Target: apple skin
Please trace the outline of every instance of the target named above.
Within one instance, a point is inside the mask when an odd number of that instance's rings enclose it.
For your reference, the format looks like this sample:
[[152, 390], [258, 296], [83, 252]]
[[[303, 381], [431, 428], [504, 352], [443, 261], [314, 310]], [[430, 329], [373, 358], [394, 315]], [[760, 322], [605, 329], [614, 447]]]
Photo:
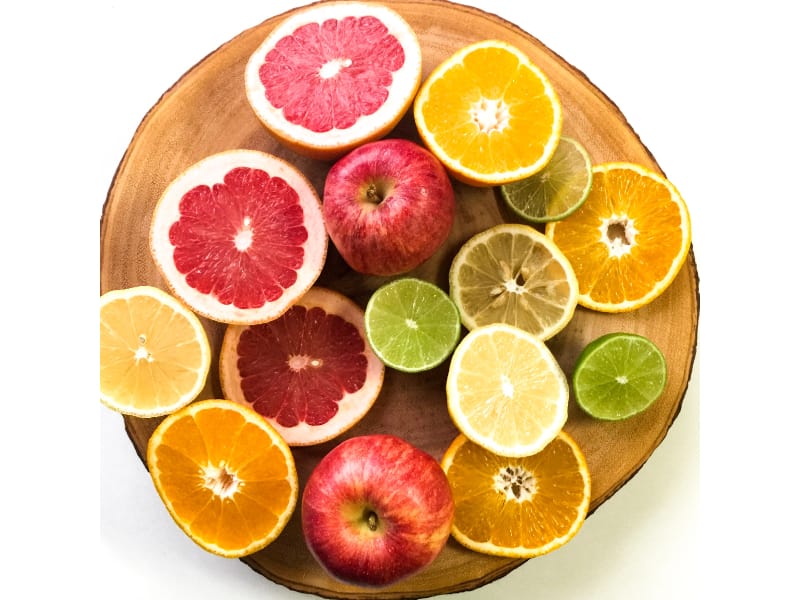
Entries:
[[454, 190], [446, 170], [436, 157], [422, 146], [405, 139], [387, 138], [359, 146], [334, 163], [327, 174], [323, 194], [323, 214], [330, 239], [346, 263], [357, 272], [370, 275], [387, 276], [408, 272], [431, 257], [447, 238], [454, 220], [456, 208]]
[[443, 469], [433, 457], [399, 437], [387, 434], [368, 434], [347, 439], [325, 455], [312, 472], [304, 490], [301, 503], [301, 521], [304, 538], [311, 553], [329, 574], [342, 582], [367, 587], [384, 587], [412, 575], [430, 564], [439, 554], [449, 538], [454, 516], [454, 504], [452, 492]]

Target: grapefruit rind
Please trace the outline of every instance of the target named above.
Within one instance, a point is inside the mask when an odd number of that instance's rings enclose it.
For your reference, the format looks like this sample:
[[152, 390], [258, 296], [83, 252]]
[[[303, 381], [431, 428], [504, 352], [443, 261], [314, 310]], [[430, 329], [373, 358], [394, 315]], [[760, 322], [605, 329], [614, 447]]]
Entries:
[[[250, 324], [270, 321], [278, 317], [314, 284], [322, 271], [327, 253], [328, 237], [323, 218], [320, 199], [314, 187], [300, 171], [289, 163], [268, 153], [252, 150], [237, 149], [213, 154], [188, 167], [168, 185], [155, 207], [150, 228], [149, 240], [152, 257], [171, 293], [186, 304], [199, 315], [220, 323]], [[227, 173], [238, 166], [263, 170], [272, 177], [283, 178], [296, 192], [304, 214], [304, 224], [308, 235], [304, 247], [304, 261], [293, 284], [285, 288], [279, 298], [255, 308], [239, 308], [229, 304], [223, 304], [211, 295], [200, 292], [188, 284], [185, 277], [177, 268], [173, 259], [174, 245], [170, 242], [169, 229], [180, 217], [180, 203], [184, 194], [198, 185], [213, 185], [222, 181]]]
[[[312, 425], [302, 422], [292, 427], [284, 427], [273, 418], [263, 416], [282, 436], [290, 446], [306, 446], [318, 444], [331, 440], [353, 427], [364, 417], [375, 403], [383, 384], [385, 366], [372, 349], [367, 340], [363, 309], [352, 300], [339, 292], [315, 285], [295, 304], [306, 308], [321, 307], [328, 315], [337, 315], [355, 327], [364, 342], [364, 354], [367, 359], [365, 384], [354, 393], [345, 393], [339, 402], [336, 414], [323, 425]], [[225, 397], [237, 403], [252, 407], [242, 391], [242, 379], [237, 365], [238, 357], [237, 347], [242, 334], [249, 326], [229, 325], [224, 334], [220, 353], [219, 366], [220, 383]]]
[[[272, 30], [248, 59], [244, 74], [246, 98], [263, 126], [284, 145], [299, 154], [319, 160], [334, 160], [360, 145], [384, 137], [396, 126], [411, 106], [422, 79], [422, 51], [416, 32], [398, 13], [386, 6], [371, 3], [342, 1], [321, 3], [295, 11]], [[324, 132], [315, 132], [300, 125], [293, 124], [284, 117], [283, 109], [274, 106], [265, 98], [265, 88], [260, 78], [259, 70], [266, 56], [280, 40], [292, 34], [297, 28], [310, 23], [321, 23], [327, 20], [371, 16], [378, 18], [400, 43], [404, 51], [405, 59], [401, 68], [394, 72], [386, 101], [376, 112], [370, 115], [362, 115], [352, 127], [345, 129], [334, 129]]]

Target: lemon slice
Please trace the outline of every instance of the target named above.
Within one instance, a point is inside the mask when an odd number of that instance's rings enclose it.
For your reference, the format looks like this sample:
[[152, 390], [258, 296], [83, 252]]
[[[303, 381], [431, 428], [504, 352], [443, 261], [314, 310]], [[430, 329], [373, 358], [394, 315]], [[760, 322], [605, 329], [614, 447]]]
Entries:
[[480, 232], [468, 240], [460, 249], [452, 262], [449, 274], [450, 294], [459, 310], [464, 325], [468, 330], [493, 323], [506, 323], [527, 331], [542, 340], [547, 340], [563, 329], [573, 316], [577, 304], [578, 283], [571, 264], [553, 241], [530, 226], [521, 224], [500, 224]]
[[198, 317], [175, 298], [158, 288], [147, 286], [107, 291], [100, 299], [100, 399], [103, 404], [120, 413], [144, 418], [166, 415], [186, 405], [196, 398], [204, 387], [210, 367], [211, 355], [207, 334]]
[[503, 456], [520, 457], [535, 454], [553, 440], [566, 423], [568, 411], [569, 388], [567, 378], [553, 355], [544, 343], [535, 336], [518, 328], [503, 324], [493, 324], [472, 330], [462, 340], [456, 348], [451, 359], [446, 385], [448, 409], [457, 428], [472, 441], [492, 452]]

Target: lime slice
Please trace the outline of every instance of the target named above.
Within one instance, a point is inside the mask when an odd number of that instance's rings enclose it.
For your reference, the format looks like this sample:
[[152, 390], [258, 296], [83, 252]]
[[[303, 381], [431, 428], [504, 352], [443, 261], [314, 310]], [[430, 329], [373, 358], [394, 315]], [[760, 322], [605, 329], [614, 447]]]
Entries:
[[530, 177], [511, 183], [500, 186], [501, 193], [507, 205], [515, 214], [532, 223], [544, 223], [563, 219], [579, 208], [587, 198], [592, 185], [592, 165], [590, 157], [584, 147], [574, 139], [562, 137], [552, 158], [542, 170]]
[[494, 323], [505, 323], [523, 329], [544, 341], [552, 337], [564, 328], [573, 316], [577, 304], [578, 284], [572, 266], [557, 246], [547, 237], [529, 225], [514, 223], [505, 223], [488, 228], [468, 239], [460, 249], [452, 261], [449, 273], [450, 293], [460, 313], [464, 326], [469, 330]]
[[395, 280], [377, 289], [370, 298], [365, 310], [365, 326], [367, 339], [376, 355], [388, 366], [404, 372], [417, 372], [430, 369], [444, 362], [452, 352], [461, 334], [461, 324], [458, 310], [448, 295], [436, 285], [419, 279], [408, 277]]
[[652, 341], [642, 336], [629, 333], [609, 333], [598, 338], [587, 345], [577, 359], [572, 378], [574, 392], [577, 403], [587, 413], [599, 419], [610, 420], [621, 420], [644, 411], [661, 395], [666, 385], [667, 367], [664, 355]]

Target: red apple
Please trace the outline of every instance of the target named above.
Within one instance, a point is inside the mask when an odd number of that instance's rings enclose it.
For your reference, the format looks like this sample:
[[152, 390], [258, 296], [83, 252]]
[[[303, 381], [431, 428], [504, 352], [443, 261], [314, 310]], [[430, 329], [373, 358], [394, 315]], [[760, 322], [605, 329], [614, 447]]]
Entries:
[[454, 516], [454, 501], [445, 473], [433, 457], [404, 440], [389, 434], [370, 434], [347, 439], [325, 455], [312, 472], [303, 492], [301, 507], [302, 530], [309, 549], [316, 559], [333, 577], [350, 584], [375, 587], [386, 586], [420, 571], [436, 558], [448, 540]]
[[330, 239], [343, 258], [354, 270], [365, 274], [387, 276], [410, 271], [431, 257], [447, 238], [455, 216], [455, 197], [451, 182], [443, 166], [435, 156], [426, 149], [408, 140], [391, 138], [364, 144], [339, 159], [331, 168], [326, 178], [323, 195], [323, 212]]

